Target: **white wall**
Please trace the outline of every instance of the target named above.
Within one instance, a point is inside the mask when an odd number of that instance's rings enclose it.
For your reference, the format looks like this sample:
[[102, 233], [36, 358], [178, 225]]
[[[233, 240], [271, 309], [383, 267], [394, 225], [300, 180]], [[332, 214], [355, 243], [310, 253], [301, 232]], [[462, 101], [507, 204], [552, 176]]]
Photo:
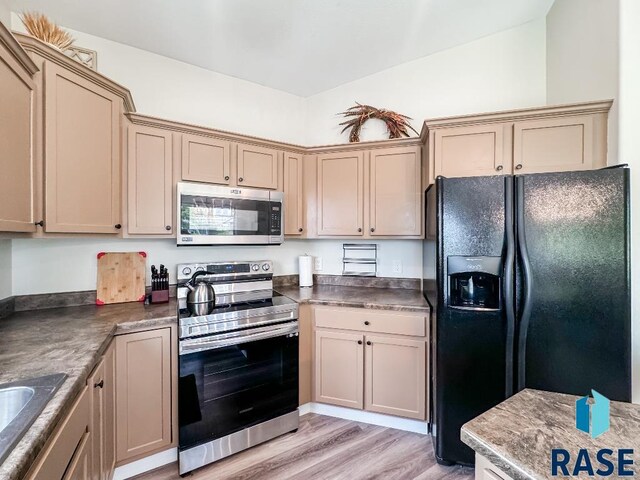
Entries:
[[8, 0], [0, 0], [0, 20], [3, 24], [9, 28], [11, 25], [11, 13], [10, 8], [8, 2]]
[[633, 349], [634, 358], [633, 367], [633, 378], [636, 380], [633, 385], [633, 399], [634, 403], [640, 403], [640, 268], [637, 261], [640, 257], [640, 218], [638, 214], [640, 210], [640, 136], [638, 132], [640, 121], [640, 32], [637, 25], [640, 20], [640, 3], [636, 0], [620, 0], [620, 46], [619, 87], [620, 91], [619, 128], [619, 150], [621, 162], [629, 163], [631, 170], [631, 187], [632, 193], [631, 204], [632, 226], [631, 240], [632, 244], [632, 316], [633, 320], [632, 327]]
[[[175, 240], [134, 240], [112, 239], [99, 240], [86, 239], [13, 239], [13, 294], [18, 295], [68, 291], [91, 290], [96, 288], [96, 254], [102, 251], [144, 251], [148, 253], [147, 266], [163, 264], [168, 268], [171, 275], [171, 283], [175, 282], [176, 263], [236, 260], [252, 260], [269, 259], [274, 261], [274, 274], [279, 275], [298, 273], [297, 256], [306, 254], [322, 257], [322, 270], [317, 273], [340, 274], [342, 270], [342, 241], [332, 240], [307, 241], [301, 240], [286, 240], [282, 246], [248, 247], [176, 247]], [[388, 240], [379, 242], [379, 270], [381, 276], [420, 278], [422, 274], [421, 241], [396, 241]], [[393, 261], [401, 261], [402, 273], [393, 273]]]
[[[98, 71], [131, 90], [137, 112], [149, 115], [267, 138], [296, 143], [302, 139], [304, 131], [305, 100], [301, 97], [218, 73], [102, 38], [69, 29], [78, 46], [98, 51]], [[21, 21], [14, 12], [12, 20], [12, 29], [19, 31], [25, 31]]]
[[[603, 99], [618, 99], [618, 25], [619, 9], [617, 0], [556, 0], [547, 16], [547, 100], [549, 104], [567, 103]], [[617, 147], [618, 143], [618, 102], [615, 101], [609, 116], [609, 163], [618, 163]]]
[[12, 255], [11, 240], [0, 240], [0, 300], [1, 300], [12, 295]]
[[[412, 117], [414, 128], [419, 131], [424, 119], [437, 117], [544, 105], [546, 100], [545, 69], [545, 19], [540, 19], [510, 30], [502, 32], [377, 73], [308, 98], [307, 110], [306, 145], [348, 142], [348, 131], [341, 135], [338, 123], [343, 120], [336, 114], [353, 105], [355, 101], [394, 110]], [[387, 138], [383, 122], [372, 120], [366, 123], [360, 140]]]

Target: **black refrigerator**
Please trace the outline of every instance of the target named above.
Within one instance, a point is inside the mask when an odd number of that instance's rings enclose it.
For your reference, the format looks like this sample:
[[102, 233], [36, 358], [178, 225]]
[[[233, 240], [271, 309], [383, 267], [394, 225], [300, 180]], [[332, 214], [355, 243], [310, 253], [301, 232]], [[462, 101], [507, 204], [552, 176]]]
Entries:
[[473, 451], [460, 441], [460, 429], [463, 424], [526, 387], [585, 396], [593, 389], [612, 400], [631, 401], [631, 352], [629, 198], [629, 169], [622, 167], [590, 171], [465, 178], [439, 178], [427, 191], [427, 236], [424, 242], [423, 291], [432, 308], [431, 325], [431, 431], [438, 463], [474, 464]]

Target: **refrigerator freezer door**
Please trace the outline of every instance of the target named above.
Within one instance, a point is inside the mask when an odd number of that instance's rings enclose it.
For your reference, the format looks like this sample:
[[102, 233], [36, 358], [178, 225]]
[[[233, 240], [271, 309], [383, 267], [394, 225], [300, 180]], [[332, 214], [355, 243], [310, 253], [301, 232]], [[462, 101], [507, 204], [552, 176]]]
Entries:
[[[593, 388], [612, 400], [631, 401], [631, 379], [629, 236], [629, 171], [625, 167], [592, 171], [517, 176], [516, 189], [524, 204], [523, 210], [517, 212], [519, 237], [524, 237], [533, 285], [529, 296], [530, 314], [522, 316], [527, 301], [525, 276], [517, 298], [522, 324], [528, 322], [528, 328], [518, 330], [519, 343], [527, 349], [518, 351], [518, 358], [526, 363], [518, 365], [519, 386], [586, 396]], [[523, 265], [522, 251], [519, 250], [519, 265]]]
[[436, 457], [439, 462], [473, 464], [474, 452], [460, 441], [460, 429], [463, 424], [504, 400], [507, 388], [505, 383], [508, 353], [507, 340], [508, 333], [504, 297], [504, 258], [506, 250], [506, 229], [511, 228], [511, 219], [506, 216], [507, 190], [513, 180], [509, 177], [485, 177], [450, 179], [438, 178], [436, 183], [437, 211], [437, 306], [432, 316], [432, 385], [433, 389], [432, 428]]

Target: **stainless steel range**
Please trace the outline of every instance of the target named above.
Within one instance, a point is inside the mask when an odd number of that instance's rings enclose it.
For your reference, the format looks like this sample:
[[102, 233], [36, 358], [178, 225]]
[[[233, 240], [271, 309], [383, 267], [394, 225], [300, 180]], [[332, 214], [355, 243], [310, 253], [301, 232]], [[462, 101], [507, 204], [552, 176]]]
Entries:
[[[179, 453], [180, 475], [298, 428], [298, 306], [294, 301], [273, 291], [272, 271], [274, 265], [269, 261], [178, 264], [179, 352]], [[209, 286], [215, 291], [215, 304], [211, 302]]]

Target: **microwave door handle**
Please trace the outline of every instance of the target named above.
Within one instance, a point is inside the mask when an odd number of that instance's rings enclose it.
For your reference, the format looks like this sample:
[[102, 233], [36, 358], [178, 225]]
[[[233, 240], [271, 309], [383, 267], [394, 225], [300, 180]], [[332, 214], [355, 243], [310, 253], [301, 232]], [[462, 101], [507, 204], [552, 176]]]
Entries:
[[286, 327], [270, 328], [266, 330], [260, 329], [262, 331], [255, 333], [248, 333], [244, 332], [231, 336], [225, 336], [225, 338], [220, 338], [220, 336], [214, 336], [209, 340], [204, 341], [200, 339], [196, 341], [192, 340], [184, 340], [179, 342], [180, 355], [216, 349], [270, 338], [288, 335], [297, 335], [299, 330], [297, 322], [294, 324]]

